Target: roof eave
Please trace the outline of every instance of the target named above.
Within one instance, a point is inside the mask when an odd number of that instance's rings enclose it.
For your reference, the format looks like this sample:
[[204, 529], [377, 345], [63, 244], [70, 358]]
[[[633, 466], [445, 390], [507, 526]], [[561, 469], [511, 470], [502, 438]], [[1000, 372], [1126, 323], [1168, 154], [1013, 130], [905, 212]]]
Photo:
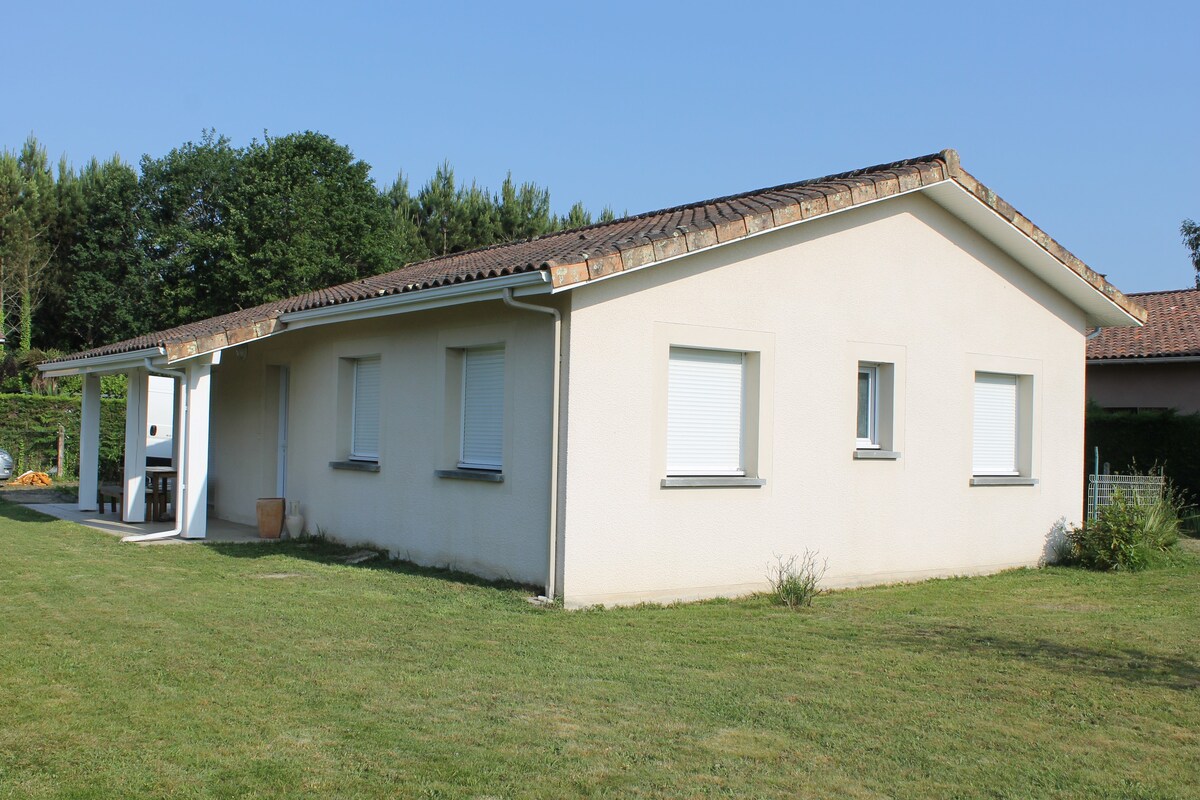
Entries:
[[550, 277], [542, 269], [527, 272], [454, 284], [286, 313], [278, 318], [285, 332], [309, 327], [362, 320], [445, 307], [467, 303], [501, 299], [505, 289], [513, 289], [516, 295], [521, 296], [550, 292]]
[[[1009, 205], [988, 191], [995, 203], [986, 201], [980, 194], [955, 179], [923, 188], [930, 198], [970, 226], [1084, 311], [1088, 326], [1117, 327], [1135, 327], [1143, 325], [1147, 316], [1147, 311], [1122, 293], [1018, 214], [1013, 218], [1003, 212]], [[1046, 245], [1062, 251], [1061, 255], [1052, 254]], [[1027, 226], [1033, 230], [1023, 230]]]
[[686, 228], [619, 247], [619, 251], [599, 254], [578, 263], [553, 265], [550, 272], [556, 293], [704, 252], [732, 243], [908, 194], [922, 192], [983, 235], [1084, 311], [1089, 326], [1137, 327], [1146, 323], [1147, 311], [1122, 293], [964, 169], [955, 150], [944, 150], [939, 161], [884, 168], [867, 182], [848, 176], [845, 191], [832, 193], [821, 190], [812, 192], [812, 198], [779, 205], [768, 212], [708, 227]]
[[506, 289], [512, 289], [517, 297], [549, 292], [550, 278], [542, 269], [527, 272], [357, 300], [287, 313], [199, 338], [165, 343], [165, 346], [40, 364], [37, 368], [48, 377], [88, 374], [114, 374], [145, 366], [147, 357], [156, 360], [159, 366], [173, 365], [294, 330], [323, 325], [335, 324], [470, 303], [501, 299]]
[[77, 375], [100, 375], [117, 374], [146, 365], [146, 359], [156, 360], [166, 355], [166, 350], [160, 346], [127, 352], [38, 364], [38, 369], [46, 377], [50, 378]]
[[1200, 355], [1194, 354], [1180, 355], [1132, 356], [1102, 358], [1087, 358], [1087, 366], [1093, 366], [1122, 365], [1141, 364], [1191, 363], [1200, 362]]

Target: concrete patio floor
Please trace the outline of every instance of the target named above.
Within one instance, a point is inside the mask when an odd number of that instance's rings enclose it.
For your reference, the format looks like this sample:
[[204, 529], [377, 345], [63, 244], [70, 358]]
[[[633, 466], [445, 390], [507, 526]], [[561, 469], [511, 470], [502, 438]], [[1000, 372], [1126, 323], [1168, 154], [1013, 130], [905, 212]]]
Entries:
[[[29, 509], [83, 525], [120, 537], [131, 535], [170, 531], [174, 525], [173, 521], [138, 523], [122, 523], [117, 514], [110, 511], [101, 515], [98, 511], [79, 511], [75, 503], [20, 503]], [[269, 544], [280, 540], [264, 539], [260, 538], [256, 527], [250, 526], [210, 517], [207, 522], [207, 537], [203, 539], [183, 539], [176, 537], [140, 543], [145, 545], [210, 543], [256, 543]]]

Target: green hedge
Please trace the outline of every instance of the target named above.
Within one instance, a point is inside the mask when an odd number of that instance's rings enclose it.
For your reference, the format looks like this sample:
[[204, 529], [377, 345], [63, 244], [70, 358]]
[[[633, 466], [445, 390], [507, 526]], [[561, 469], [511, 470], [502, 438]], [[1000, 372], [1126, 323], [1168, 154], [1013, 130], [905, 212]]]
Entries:
[[1143, 471], [1156, 465], [1164, 468], [1165, 475], [1194, 502], [1200, 498], [1200, 414], [1179, 414], [1173, 411], [1151, 412], [1107, 412], [1090, 405], [1087, 411], [1085, 438], [1086, 449], [1085, 458], [1087, 472], [1094, 469], [1094, 448], [1099, 447], [1101, 464], [1108, 462], [1113, 472], [1129, 472], [1134, 466]]
[[[56, 465], [58, 432], [60, 425], [64, 430], [64, 461], [62, 478], [73, 479], [78, 478], [81, 401], [79, 397], [17, 394], [0, 394], [0, 446], [13, 456], [15, 462], [14, 475], [29, 470], [48, 471]], [[124, 446], [125, 404], [124, 399], [103, 399], [101, 407], [100, 472], [102, 480], [116, 480], [121, 473]]]

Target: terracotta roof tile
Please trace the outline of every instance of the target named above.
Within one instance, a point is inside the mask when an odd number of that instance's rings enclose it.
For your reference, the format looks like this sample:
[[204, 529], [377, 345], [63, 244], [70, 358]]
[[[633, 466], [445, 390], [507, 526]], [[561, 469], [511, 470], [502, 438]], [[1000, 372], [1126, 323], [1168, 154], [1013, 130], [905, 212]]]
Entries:
[[[1044, 248], [1124, 309], [1124, 296], [960, 168], [956, 152], [949, 150], [936, 154], [660, 210], [541, 237], [434, 258], [382, 274], [66, 356], [55, 361], [82, 359], [163, 347], [171, 360], [270, 334], [280, 326], [279, 317], [287, 313], [488, 278], [545, 270], [554, 286], [560, 288], [642, 266], [766, 230], [910, 190], [953, 179], [1019, 227], [1023, 222]], [[1133, 305], [1131, 315], [1142, 313]]]
[[1131, 294], [1127, 295], [1148, 310], [1147, 324], [1140, 328], [1103, 328], [1096, 337], [1088, 342], [1087, 357], [1089, 361], [1138, 358], [1177, 357], [1200, 355], [1200, 289], [1183, 289], [1161, 292]]

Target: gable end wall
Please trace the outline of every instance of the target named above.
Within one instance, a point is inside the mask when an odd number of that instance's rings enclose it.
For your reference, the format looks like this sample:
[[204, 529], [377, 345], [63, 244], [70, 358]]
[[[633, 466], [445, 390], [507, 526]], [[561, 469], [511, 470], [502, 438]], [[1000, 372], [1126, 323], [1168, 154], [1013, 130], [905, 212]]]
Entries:
[[[1039, 562], [1056, 519], [1078, 520], [1081, 512], [1084, 385], [1084, 314], [941, 207], [921, 196], [906, 196], [572, 291], [563, 587], [568, 606], [743, 594], [763, 588], [772, 557], [814, 551], [828, 561], [827, 586], [844, 586], [983, 572]], [[697, 342], [762, 351], [759, 462], [765, 487], [665, 489], [665, 360], [668, 346]], [[1033, 375], [1032, 471], [1038, 486], [970, 486], [973, 380], [976, 369]], [[896, 361], [896, 460], [854, 460], [855, 398], [858, 360]]]

